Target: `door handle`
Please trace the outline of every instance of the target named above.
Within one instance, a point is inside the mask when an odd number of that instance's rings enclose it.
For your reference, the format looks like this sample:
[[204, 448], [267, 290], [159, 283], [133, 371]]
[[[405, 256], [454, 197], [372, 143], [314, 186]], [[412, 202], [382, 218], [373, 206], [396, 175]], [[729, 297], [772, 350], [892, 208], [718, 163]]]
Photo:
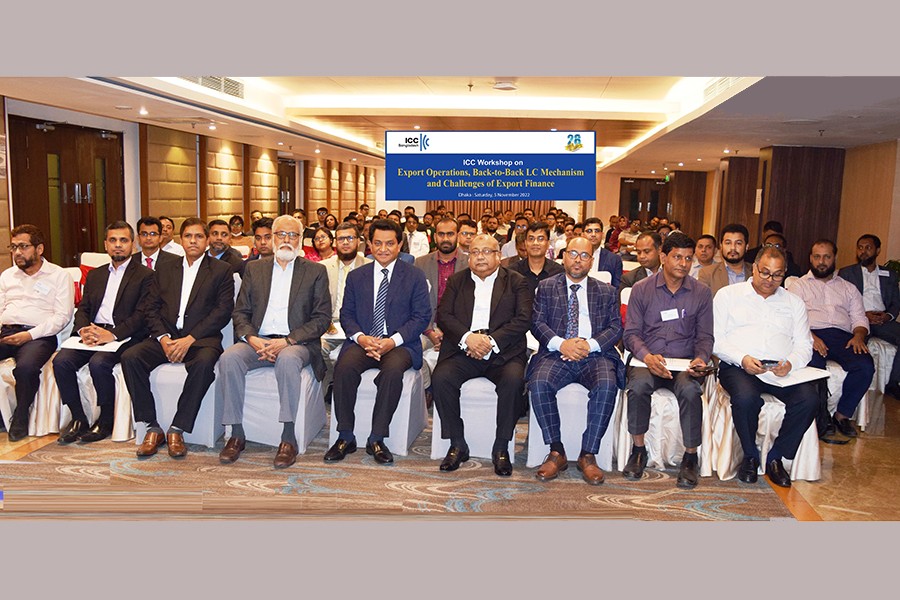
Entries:
[[82, 198], [81, 183], [75, 183], [74, 186], [75, 190], [74, 199], [74, 204], [82, 204]]
[[93, 204], [93, 197], [92, 192], [93, 184], [89, 183], [86, 186], [87, 195], [86, 193], [87, 200], [87, 204]]

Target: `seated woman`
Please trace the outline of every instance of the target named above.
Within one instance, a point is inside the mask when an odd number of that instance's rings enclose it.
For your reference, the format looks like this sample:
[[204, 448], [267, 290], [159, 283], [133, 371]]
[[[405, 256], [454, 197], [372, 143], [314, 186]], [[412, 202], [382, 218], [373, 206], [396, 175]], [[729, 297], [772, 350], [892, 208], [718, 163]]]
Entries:
[[334, 237], [333, 233], [327, 227], [321, 226], [316, 229], [313, 239], [313, 247], [304, 247], [305, 254], [305, 258], [314, 262], [319, 262], [332, 256], [335, 252], [333, 247]]
[[329, 229], [333, 234], [336, 230], [338, 225], [338, 221], [335, 215], [328, 213], [325, 218], [324, 225], [327, 229]]
[[245, 241], [242, 239], [252, 237], [244, 232], [244, 223], [243, 218], [239, 215], [234, 215], [229, 220], [229, 228], [231, 233], [232, 245], [237, 240]]

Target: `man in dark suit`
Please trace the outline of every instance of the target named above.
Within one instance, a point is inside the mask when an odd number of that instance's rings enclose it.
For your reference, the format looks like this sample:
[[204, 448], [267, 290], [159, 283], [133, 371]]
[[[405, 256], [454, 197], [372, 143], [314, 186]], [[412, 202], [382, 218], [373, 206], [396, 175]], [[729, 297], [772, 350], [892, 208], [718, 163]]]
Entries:
[[[131, 255], [134, 239], [134, 232], [131, 226], [122, 220], [107, 225], [104, 246], [110, 257], [110, 264], [91, 270], [87, 275], [81, 301], [74, 317], [73, 336], [78, 336], [85, 346], [96, 347], [112, 342], [128, 340], [114, 352], [62, 348], [53, 359], [54, 374], [62, 402], [71, 410], [72, 420], [60, 433], [58, 441], [61, 445], [79, 441], [86, 444], [110, 437], [113, 428], [115, 400], [115, 379], [112, 372], [125, 350], [146, 338], [147, 332], [143, 317], [138, 308], [140, 302], [149, 295], [154, 282], [152, 270], [140, 264], [139, 259]], [[93, 425], [83, 411], [77, 379], [77, 371], [88, 363], [101, 414]]]
[[134, 254], [141, 264], [155, 271], [162, 265], [178, 263], [182, 260], [180, 256], [167, 252], [161, 249], [162, 222], [157, 217], [147, 216], [140, 219], [137, 224], [138, 243], [140, 247], [140, 251]]
[[640, 266], [628, 272], [623, 275], [618, 290], [620, 296], [623, 289], [632, 287], [638, 282], [656, 273], [660, 270], [660, 249], [662, 245], [662, 240], [659, 234], [655, 232], [646, 232], [639, 235], [635, 243], [635, 255]]
[[294, 463], [298, 452], [294, 424], [300, 401], [300, 374], [305, 365], [311, 365], [319, 382], [326, 373], [319, 340], [331, 324], [331, 300], [325, 267], [299, 257], [302, 234], [300, 224], [294, 217], [283, 215], [275, 219], [273, 225], [276, 248], [275, 255], [252, 262], [247, 267], [233, 314], [235, 337], [239, 340], [220, 357], [216, 393], [224, 402], [223, 424], [231, 426], [231, 436], [220, 454], [220, 462], [231, 463], [238, 459], [245, 446], [245, 437], [242, 425], [246, 375], [249, 370], [274, 366], [280, 401], [279, 421], [285, 425], [274, 463], [275, 468], [285, 468]]
[[[231, 267], [206, 255], [209, 232], [205, 221], [191, 216], [181, 224], [181, 238], [185, 256], [180, 264], [155, 272], [158, 290], [148, 296], [142, 308], [151, 337], [126, 351], [122, 357], [122, 368], [133, 405], [135, 421], [148, 423], [147, 434], [136, 452], [139, 459], [154, 455], [162, 444], [167, 444], [169, 456], [182, 459], [187, 452], [182, 435], [184, 431], [191, 432], [203, 397], [215, 378], [213, 369], [222, 351], [222, 329], [228, 322], [234, 307], [234, 282]], [[185, 364], [187, 376], [172, 425], [164, 435], [158, 421], [149, 379], [151, 371], [166, 362]]]
[[217, 219], [209, 222], [210, 236], [208, 254], [212, 257], [223, 261], [229, 264], [232, 268], [233, 273], [243, 274], [244, 260], [240, 252], [232, 248], [230, 244], [231, 240], [231, 235], [229, 225], [223, 220]]
[[432, 378], [434, 402], [442, 421], [441, 438], [450, 440], [450, 448], [440, 467], [440, 471], [454, 471], [470, 457], [464, 434], [464, 425], [460, 413], [460, 388], [467, 380], [483, 376], [495, 384], [497, 396], [496, 430], [492, 458], [495, 473], [500, 476], [511, 476], [512, 468], [508, 449], [519, 413], [527, 350], [525, 334], [529, 328], [532, 314], [533, 292], [530, 284], [522, 275], [500, 266], [500, 244], [491, 234], [480, 234], [471, 242], [467, 269], [450, 277], [444, 294], [438, 306], [436, 320], [445, 337]]
[[[884, 340], [900, 348], [900, 325], [897, 320], [900, 309], [900, 291], [896, 272], [878, 267], [877, 262], [881, 247], [881, 239], [872, 234], [865, 234], [857, 241], [857, 264], [840, 268], [839, 276], [855, 285], [862, 295], [865, 313], [869, 323], [870, 335]], [[896, 399], [900, 398], [900, 349], [895, 355], [893, 365], [885, 391]]]
[[253, 240], [254, 246], [250, 256], [244, 262], [244, 268], [250, 262], [266, 256], [272, 256], [274, 252], [273, 247], [273, 239], [272, 230], [273, 222], [272, 218], [264, 217], [257, 220], [252, 223]]
[[592, 217], [585, 220], [584, 225], [584, 237], [592, 244], [593, 261], [592, 271], [604, 271], [609, 273], [611, 278], [611, 284], [614, 290], [618, 290], [623, 271], [623, 266], [621, 258], [618, 254], [611, 252], [603, 247], [602, 222], [599, 218]]
[[339, 461], [357, 449], [354, 435], [356, 394], [364, 371], [375, 367], [381, 371], [375, 381], [377, 388], [371, 431], [365, 450], [380, 464], [393, 463], [393, 456], [383, 441], [389, 434], [389, 426], [402, 392], [404, 372], [409, 368], [420, 369], [422, 365], [422, 345], [420, 336], [432, 318], [426, 280], [422, 271], [398, 259], [403, 236], [399, 224], [387, 219], [374, 221], [368, 230], [374, 261], [352, 271], [347, 277], [341, 313], [341, 326], [347, 336], [334, 369], [333, 406], [339, 437], [323, 458], [327, 462]]
[[584, 238], [572, 238], [564, 254], [565, 273], [540, 282], [534, 301], [532, 332], [540, 344], [539, 350], [529, 363], [527, 377], [535, 417], [541, 428], [544, 442], [550, 446], [550, 453], [535, 475], [541, 481], [550, 481], [568, 467], [565, 449], [561, 441], [559, 413], [556, 398], [557, 391], [575, 381], [588, 388], [587, 424], [577, 465], [587, 483], [599, 486], [605, 477], [594, 459], [613, 412], [617, 390], [625, 386], [624, 365], [615, 347], [622, 335], [622, 322], [615, 288], [588, 276], [593, 260], [592, 243]]

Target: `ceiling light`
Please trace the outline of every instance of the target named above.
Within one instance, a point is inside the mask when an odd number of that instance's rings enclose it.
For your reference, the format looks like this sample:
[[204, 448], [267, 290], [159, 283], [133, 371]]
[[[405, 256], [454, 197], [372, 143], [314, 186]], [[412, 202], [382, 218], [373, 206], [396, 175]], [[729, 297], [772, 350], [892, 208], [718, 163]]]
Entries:
[[679, 162], [678, 165], [679, 167], [683, 167], [684, 165], [684, 163], [683, 162]]
[[209, 125], [209, 130], [215, 130], [217, 129], [216, 125], [212, 124]]
[[557, 128], [551, 128], [550, 131], [552, 132], [556, 132], [557, 130]]
[[668, 167], [664, 167], [664, 170], [667, 171], [668, 171]]
[[317, 154], [319, 154], [320, 153], [320, 149], [318, 148], [316, 148], [314, 152]]
[[419, 130], [420, 128], [420, 126], [419, 125], [415, 125], [412, 127], [416, 130]]
[[354, 157], [350, 159], [351, 161], [352, 162], [356, 162], [357, 160], [358, 159]]
[[116, 104], [115, 109], [120, 110], [131, 110], [132, 108], [131, 106], [125, 105], [117, 105]]
[[139, 114], [143, 116], [145, 116], [149, 114], [149, 112], [146, 108], [142, 107], [141, 107], [139, 111]]
[[726, 154], [730, 153], [730, 151], [727, 147], [723, 152]]
[[277, 145], [282, 146], [285, 144], [282, 142], [278, 142]]
[[649, 173], [654, 174], [657, 172], [655, 170], [650, 170], [652, 171]]
[[504, 91], [515, 91], [518, 89], [516, 84], [511, 81], [496, 81], [493, 86], [493, 90]]
[[699, 162], [702, 161], [702, 158], [697, 158], [698, 163]]

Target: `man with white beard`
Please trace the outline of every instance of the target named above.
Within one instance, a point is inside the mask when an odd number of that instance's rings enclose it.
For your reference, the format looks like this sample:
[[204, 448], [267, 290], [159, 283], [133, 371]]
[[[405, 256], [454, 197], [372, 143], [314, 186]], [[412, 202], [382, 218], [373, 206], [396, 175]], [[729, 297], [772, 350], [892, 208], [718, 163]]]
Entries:
[[219, 360], [219, 376], [216, 382], [216, 392], [224, 406], [223, 424], [231, 426], [231, 436], [220, 454], [220, 462], [228, 464], [236, 461], [245, 447], [245, 436], [242, 425], [246, 375], [249, 370], [274, 366], [280, 402], [279, 421], [284, 424], [282, 439], [274, 460], [274, 468], [286, 468], [295, 462], [298, 450], [294, 423], [300, 401], [300, 374], [305, 365], [312, 365], [316, 378], [321, 381], [326, 373], [319, 340], [331, 324], [331, 302], [326, 267], [298, 257], [302, 234], [300, 223], [291, 216], [283, 215], [275, 219], [272, 228], [276, 251], [273, 256], [261, 258], [246, 265], [242, 284], [233, 313], [234, 332], [239, 341], [225, 351]]

